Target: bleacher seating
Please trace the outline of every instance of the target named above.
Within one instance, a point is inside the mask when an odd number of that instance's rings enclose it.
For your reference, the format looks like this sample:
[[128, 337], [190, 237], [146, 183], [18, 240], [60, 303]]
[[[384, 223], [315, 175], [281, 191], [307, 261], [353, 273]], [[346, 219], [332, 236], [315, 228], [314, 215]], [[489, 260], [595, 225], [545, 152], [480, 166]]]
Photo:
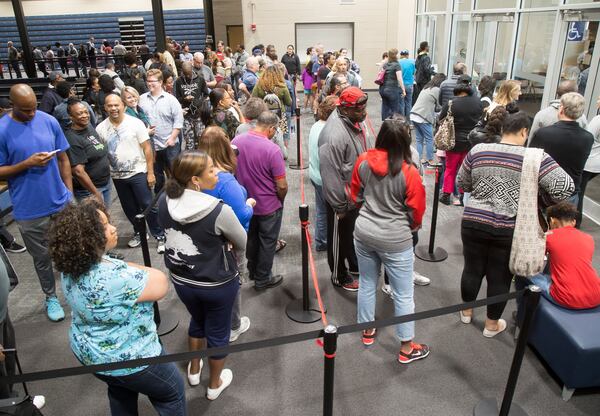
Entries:
[[[132, 11], [130, 12], [32, 16], [27, 16], [26, 20], [31, 43], [37, 46], [43, 46], [52, 45], [56, 42], [66, 45], [71, 42], [75, 44], [86, 43], [90, 35], [95, 37], [97, 49], [102, 40], [107, 39], [113, 41], [120, 38], [119, 18], [128, 17], [143, 17], [147, 43], [152, 49], [155, 44], [155, 33], [152, 11]], [[180, 42], [187, 41], [194, 52], [204, 49], [206, 34], [204, 19], [204, 11], [200, 9], [186, 9], [184, 10], [164, 10], [165, 30], [168, 35]], [[15, 17], [0, 17], [0, 45], [6, 45], [7, 40], [12, 40], [17, 48], [21, 47]], [[7, 49], [3, 46], [0, 50], [0, 59], [7, 59]]]

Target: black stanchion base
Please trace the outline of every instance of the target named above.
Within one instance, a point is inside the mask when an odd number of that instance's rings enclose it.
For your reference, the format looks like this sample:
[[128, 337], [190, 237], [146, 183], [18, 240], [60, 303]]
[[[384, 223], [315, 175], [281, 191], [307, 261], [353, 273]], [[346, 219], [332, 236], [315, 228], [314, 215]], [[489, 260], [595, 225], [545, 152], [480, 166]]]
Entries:
[[311, 323], [319, 321], [321, 317], [320, 311], [316, 309], [310, 309], [306, 311], [303, 308], [303, 299], [295, 299], [290, 302], [286, 308], [286, 315], [292, 320], [299, 323]]
[[294, 165], [289, 165], [288, 167], [293, 170], [304, 170], [308, 168], [308, 166], [301, 166], [296, 164]]
[[160, 315], [161, 320], [160, 324], [157, 328], [157, 332], [159, 336], [163, 336], [167, 335], [172, 332], [177, 328], [179, 323], [179, 319], [175, 315], [169, 311], [161, 310]]
[[[497, 416], [499, 413], [499, 409], [497, 401], [495, 398], [488, 398], [479, 402], [475, 407], [473, 411], [473, 416]], [[528, 414], [517, 404], [513, 402], [509, 412], [509, 416], [528, 416]]]
[[444, 249], [439, 247], [435, 248], [433, 253], [429, 253], [428, 246], [420, 246], [415, 249], [415, 256], [424, 261], [431, 262], [439, 262], [443, 261], [448, 258], [448, 253]]

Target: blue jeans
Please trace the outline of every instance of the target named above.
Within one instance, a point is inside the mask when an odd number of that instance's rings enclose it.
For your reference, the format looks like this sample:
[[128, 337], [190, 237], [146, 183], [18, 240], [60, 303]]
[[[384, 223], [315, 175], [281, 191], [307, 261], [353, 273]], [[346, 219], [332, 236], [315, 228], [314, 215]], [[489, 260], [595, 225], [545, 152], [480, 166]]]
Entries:
[[428, 161], [433, 160], [433, 128], [432, 124], [428, 123], [422, 123], [414, 122], [416, 137], [418, 155], [422, 157], [424, 144], [426, 151], [426, 157]]
[[[359, 269], [358, 312], [358, 323], [373, 321], [375, 317], [375, 309], [377, 285], [379, 279], [382, 262], [390, 281], [396, 316], [408, 315], [414, 312], [413, 264], [414, 260], [413, 248], [411, 247], [401, 252], [383, 252], [375, 250], [355, 239], [354, 241]], [[414, 321], [397, 325], [396, 329], [399, 340], [405, 342], [414, 339]]]
[[[107, 209], [110, 208], [111, 202], [111, 186], [110, 181], [107, 185], [103, 186], [96, 187], [97, 191], [101, 193], [103, 197], [104, 203]], [[88, 190], [84, 189], [80, 190], [81, 189], [74, 189], [74, 195], [77, 201], [79, 201], [90, 196], [92, 194]]]
[[181, 148], [179, 143], [177, 143], [173, 146], [170, 146], [164, 149], [158, 150], [157, 149], [155, 153], [156, 157], [154, 164], [154, 171], [156, 179], [156, 183], [154, 188], [155, 194], [161, 191], [165, 182], [165, 172], [170, 172], [170, 168], [172, 163], [176, 158], [179, 154]]
[[398, 113], [409, 119], [412, 108], [413, 85], [409, 86], [405, 85], [406, 96], [402, 96], [402, 90], [399, 91], [399, 100]]
[[108, 394], [111, 412], [111, 416], [138, 416], [138, 397], [140, 393], [147, 396], [155, 409], [160, 416], [183, 416], [187, 415], [184, 383], [178, 368], [174, 363], [152, 365], [139, 372], [126, 376], [111, 376], [96, 374], [96, 377], [108, 384]]
[[547, 299], [553, 303], [557, 304], [552, 298], [550, 294], [551, 279], [549, 275], [542, 273], [526, 278], [530, 282], [528, 283], [538, 286], [541, 290], [541, 294]]
[[[127, 179], [112, 179], [122, 207], [125, 214], [132, 226], [135, 224], [135, 216], [143, 212], [151, 203], [153, 198], [151, 190], [148, 185], [146, 173], [139, 173]], [[164, 236], [164, 232], [158, 222], [158, 209], [155, 207], [147, 214], [146, 219], [150, 232], [155, 238]]]
[[322, 186], [317, 184], [311, 180], [311, 182], [315, 189], [315, 206], [316, 210], [315, 231], [315, 237], [316, 247], [320, 248], [327, 247], [327, 210], [325, 200], [324, 201]]
[[385, 120], [393, 114], [398, 112], [399, 87], [385, 86], [380, 86], [379, 90], [382, 100], [382, 120]]

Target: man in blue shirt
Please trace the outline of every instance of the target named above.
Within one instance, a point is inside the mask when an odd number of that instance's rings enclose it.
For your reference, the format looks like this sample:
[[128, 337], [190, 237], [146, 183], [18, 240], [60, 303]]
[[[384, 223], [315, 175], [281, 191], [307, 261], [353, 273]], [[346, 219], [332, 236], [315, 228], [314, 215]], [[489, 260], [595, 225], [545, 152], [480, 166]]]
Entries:
[[412, 100], [414, 81], [415, 81], [414, 77], [416, 70], [414, 59], [409, 59], [409, 50], [404, 50], [400, 52], [400, 58], [399, 63], [402, 70], [403, 81], [406, 93], [404, 96], [400, 93], [399, 102], [399, 113], [409, 119], [412, 107]]
[[52, 215], [58, 212], [71, 200], [72, 182], [70, 163], [65, 151], [70, 147], [56, 119], [41, 111], [37, 111], [37, 101], [34, 91], [27, 84], [15, 84], [10, 91], [10, 99], [13, 105], [12, 111], [6, 116], [0, 119], [0, 179], [7, 180], [13, 205], [13, 215], [18, 224], [25, 245], [33, 258], [36, 271], [43, 291], [46, 296], [47, 314], [51, 321], [59, 321], [64, 319], [64, 312], [55, 294], [55, 283], [51, 260], [49, 255], [46, 236]]
[[249, 99], [255, 86], [258, 80], [257, 73], [259, 69], [259, 63], [258, 58], [254, 57], [247, 58], [246, 64], [246, 68], [242, 75], [241, 82], [239, 86], [240, 91], [245, 94]]

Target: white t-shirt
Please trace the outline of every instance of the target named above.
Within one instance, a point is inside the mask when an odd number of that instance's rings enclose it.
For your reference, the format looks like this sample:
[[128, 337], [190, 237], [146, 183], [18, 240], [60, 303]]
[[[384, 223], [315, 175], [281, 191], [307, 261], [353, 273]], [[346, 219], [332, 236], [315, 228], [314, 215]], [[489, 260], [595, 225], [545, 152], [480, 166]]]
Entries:
[[140, 145], [150, 139], [146, 127], [142, 121], [129, 115], [125, 114], [124, 119], [120, 125], [115, 127], [108, 118], [99, 124], [96, 129], [102, 141], [106, 144], [111, 168], [111, 176], [115, 179], [127, 179], [139, 173], [147, 173], [146, 157]]

